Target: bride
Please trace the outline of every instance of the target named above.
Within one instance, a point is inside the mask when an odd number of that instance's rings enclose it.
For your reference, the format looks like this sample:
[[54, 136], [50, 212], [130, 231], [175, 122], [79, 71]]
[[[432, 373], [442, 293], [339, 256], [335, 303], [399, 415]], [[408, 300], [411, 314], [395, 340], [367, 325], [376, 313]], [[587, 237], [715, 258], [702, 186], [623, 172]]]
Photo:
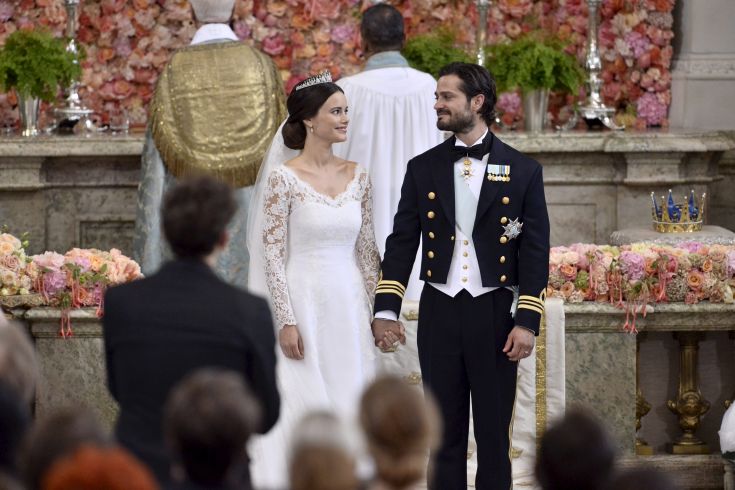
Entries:
[[249, 286], [252, 291], [269, 296], [275, 317], [279, 347], [277, 373], [282, 402], [279, 422], [268, 434], [255, 440], [251, 448], [253, 484], [257, 488], [284, 488], [287, 484], [287, 453], [295, 423], [308, 411], [324, 409], [334, 411], [344, 417], [355, 418], [361, 391], [374, 374], [375, 349], [371, 332], [371, 306], [379, 272], [380, 261], [373, 230], [370, 180], [367, 171], [358, 164], [333, 156], [332, 145], [346, 140], [348, 121], [347, 101], [341, 88], [332, 82], [328, 73], [304, 81], [295, 87], [287, 101], [289, 117], [274, 138], [259, 175], [248, 224], [248, 245], [250, 253]]

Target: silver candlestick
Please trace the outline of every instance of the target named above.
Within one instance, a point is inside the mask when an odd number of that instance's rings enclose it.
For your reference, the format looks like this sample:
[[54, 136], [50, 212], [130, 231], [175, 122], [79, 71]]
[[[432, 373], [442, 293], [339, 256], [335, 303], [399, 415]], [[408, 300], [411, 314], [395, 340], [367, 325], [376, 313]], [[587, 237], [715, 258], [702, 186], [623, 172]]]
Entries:
[[[53, 111], [59, 120], [58, 129], [70, 129], [78, 121], [82, 118], [90, 115], [93, 111], [85, 107], [82, 103], [78, 92], [79, 82], [75, 80], [71, 82], [70, 86], [65, 89], [65, 97], [64, 104]], [[64, 4], [67, 12], [67, 22], [65, 34], [68, 40], [66, 51], [73, 54], [75, 58], [75, 64], [79, 64], [79, 57], [80, 51], [76, 40], [77, 28], [77, 13], [80, 0], [64, 0]]]
[[477, 0], [475, 1], [478, 12], [478, 24], [476, 32], [476, 60], [478, 65], [485, 66], [486, 57], [485, 56], [485, 48], [487, 36], [487, 32], [488, 12], [490, 4], [490, 0]]
[[616, 130], [624, 129], [624, 126], [619, 126], [613, 121], [614, 109], [606, 106], [602, 100], [600, 89], [602, 82], [599, 75], [602, 68], [602, 64], [598, 46], [598, 11], [602, 0], [587, 0], [589, 9], [588, 26], [588, 34], [586, 46], [586, 58], [585, 67], [587, 71], [587, 79], [585, 83], [587, 88], [587, 95], [584, 104], [578, 108], [579, 114], [589, 123], [599, 121], [608, 128]]

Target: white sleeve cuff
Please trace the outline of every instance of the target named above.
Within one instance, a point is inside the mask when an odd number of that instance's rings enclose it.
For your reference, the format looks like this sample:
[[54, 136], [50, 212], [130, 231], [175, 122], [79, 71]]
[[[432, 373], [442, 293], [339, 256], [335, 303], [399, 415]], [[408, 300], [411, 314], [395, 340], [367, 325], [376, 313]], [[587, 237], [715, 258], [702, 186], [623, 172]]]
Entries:
[[382, 319], [386, 320], [397, 321], [398, 320], [397, 316], [394, 311], [388, 310], [382, 310], [380, 311], [375, 313], [374, 317], [376, 318], [374, 319]]

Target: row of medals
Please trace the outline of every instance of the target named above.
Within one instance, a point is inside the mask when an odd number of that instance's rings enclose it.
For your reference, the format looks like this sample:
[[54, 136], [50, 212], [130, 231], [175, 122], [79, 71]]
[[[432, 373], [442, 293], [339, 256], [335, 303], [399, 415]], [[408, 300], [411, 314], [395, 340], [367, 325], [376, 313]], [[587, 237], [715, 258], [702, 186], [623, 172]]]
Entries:
[[[508, 182], [510, 181], [509, 170], [509, 166], [505, 165], [503, 166], [499, 166], [504, 173], [502, 174], [497, 174], [488, 172], [487, 178], [489, 181]], [[463, 161], [464, 168], [462, 172], [462, 175], [466, 181], [473, 175], [472, 164], [471, 160], [469, 158], [465, 158], [464, 163]]]

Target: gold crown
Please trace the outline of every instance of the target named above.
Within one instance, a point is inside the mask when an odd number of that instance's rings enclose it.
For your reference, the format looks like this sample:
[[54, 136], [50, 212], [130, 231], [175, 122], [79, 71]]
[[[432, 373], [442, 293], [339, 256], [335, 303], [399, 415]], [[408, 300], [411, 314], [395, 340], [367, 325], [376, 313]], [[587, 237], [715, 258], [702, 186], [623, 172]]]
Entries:
[[654, 192], [651, 192], [652, 208], [652, 218], [654, 230], [663, 233], [670, 233], [693, 232], [701, 230], [705, 219], [705, 203], [706, 193], [703, 193], [698, 206], [693, 190], [691, 190], [689, 196], [685, 196], [683, 202], [675, 203], [672, 192], [669, 188], [668, 197], [660, 196], [660, 206], [655, 197]]

